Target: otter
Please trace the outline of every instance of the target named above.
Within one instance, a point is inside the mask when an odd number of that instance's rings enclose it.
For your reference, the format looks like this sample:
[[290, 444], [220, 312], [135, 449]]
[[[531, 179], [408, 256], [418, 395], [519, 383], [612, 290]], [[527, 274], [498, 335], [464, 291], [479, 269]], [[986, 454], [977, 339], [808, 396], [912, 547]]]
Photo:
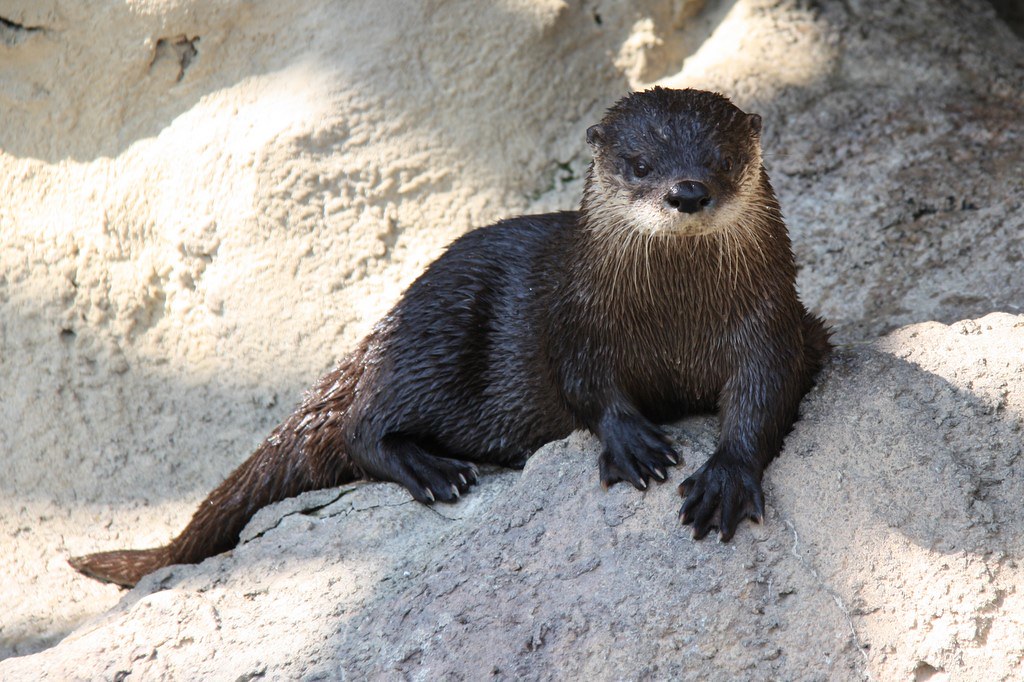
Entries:
[[599, 477], [605, 487], [624, 481], [644, 491], [651, 480], [664, 481], [680, 457], [659, 424], [690, 414], [718, 410], [721, 436], [713, 455], [680, 485], [682, 520], [699, 540], [715, 527], [727, 542], [743, 518], [764, 521], [763, 473], [797, 417], [798, 405], [830, 351], [829, 330], [800, 301], [795, 286], [796, 268], [788, 234], [760, 152], [761, 117], [741, 111], [720, 93], [656, 88], [622, 97], [586, 135], [593, 154], [579, 211], [512, 218], [468, 233], [454, 241], [404, 293], [396, 305], [348, 355], [307, 393], [298, 408], [203, 502], [184, 531], [163, 548], [106, 552], [70, 559], [71, 566], [89, 576], [129, 587], [158, 567], [196, 562], [234, 547], [244, 526], [258, 508], [302, 492], [364, 479], [397, 482], [422, 503], [452, 502], [478, 480], [477, 463], [521, 467], [536, 449], [577, 429], [588, 429], [600, 438]]

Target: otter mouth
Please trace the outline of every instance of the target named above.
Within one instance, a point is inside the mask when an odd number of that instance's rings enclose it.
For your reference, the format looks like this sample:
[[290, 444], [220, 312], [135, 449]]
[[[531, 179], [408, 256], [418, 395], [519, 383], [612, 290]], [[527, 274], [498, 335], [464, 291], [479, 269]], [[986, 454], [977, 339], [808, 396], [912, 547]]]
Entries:
[[590, 215], [600, 223], [606, 221], [609, 226], [617, 225], [639, 234], [693, 236], [714, 233], [717, 228], [719, 208], [726, 196], [717, 183], [709, 182], [695, 174], [686, 174], [658, 182], [628, 182], [620, 176], [600, 177], [600, 184], [595, 183], [589, 205], [596, 208]]
[[654, 231], [683, 236], [701, 236], [712, 235], [729, 228], [729, 224], [735, 219], [736, 194], [730, 186], [714, 179], [688, 174], [648, 192], [642, 201], [652, 208], [656, 207], [658, 218]]
[[658, 203], [659, 224], [655, 232], [684, 236], [697, 236], [710, 235], [718, 230], [720, 199], [714, 195], [707, 185], [702, 182], [694, 180], [683, 180], [672, 185], [665, 191], [648, 198], [649, 202]]
[[656, 232], [662, 234], [684, 236], [704, 236], [711, 235], [719, 231], [719, 226], [710, 212], [704, 211], [697, 214], [668, 215], [664, 224]]
[[712, 235], [726, 229], [734, 194], [720, 183], [697, 174], [686, 173], [666, 181], [645, 183], [628, 182], [620, 176], [604, 177], [595, 188], [589, 203], [593, 208], [590, 215], [595, 224], [651, 236], [691, 237]]
[[653, 236], [677, 236], [684, 237], [710, 235], [720, 230], [720, 201], [704, 196], [690, 197], [674, 195], [668, 198], [663, 192], [641, 197], [634, 197], [620, 205], [622, 224], [629, 225], [632, 230]]

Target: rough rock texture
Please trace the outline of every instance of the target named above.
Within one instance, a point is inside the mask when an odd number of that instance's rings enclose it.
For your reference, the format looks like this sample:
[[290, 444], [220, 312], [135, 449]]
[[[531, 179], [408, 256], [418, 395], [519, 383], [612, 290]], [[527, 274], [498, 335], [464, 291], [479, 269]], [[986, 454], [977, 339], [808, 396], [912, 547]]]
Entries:
[[[304, 3], [7, 0], [0, 8], [0, 419], [0, 658], [0, 678], [305, 678], [469, 678], [1014, 679], [1024, 676], [1021, 475], [1024, 384], [1024, 42], [982, 0], [560, 2], [556, 0]], [[653, 82], [718, 88], [765, 117], [766, 159], [795, 240], [803, 299], [833, 320], [842, 345], [766, 480], [770, 514], [764, 527], [744, 526], [731, 544], [694, 543], [677, 523], [675, 485], [602, 491], [597, 483], [595, 439], [582, 433], [542, 449], [522, 472], [493, 472], [459, 505], [424, 508], [395, 486], [376, 484], [312, 493], [261, 511], [238, 549], [197, 566], [165, 568], [128, 593], [81, 578], [64, 563], [67, 554], [164, 542], [184, 525], [196, 504], [291, 408], [301, 390], [359, 337], [453, 236], [500, 216], [574, 206], [588, 159], [582, 132], [623, 91]], [[673, 485], [710, 455], [716, 436], [715, 419], [700, 416], [672, 427], [686, 460]]]

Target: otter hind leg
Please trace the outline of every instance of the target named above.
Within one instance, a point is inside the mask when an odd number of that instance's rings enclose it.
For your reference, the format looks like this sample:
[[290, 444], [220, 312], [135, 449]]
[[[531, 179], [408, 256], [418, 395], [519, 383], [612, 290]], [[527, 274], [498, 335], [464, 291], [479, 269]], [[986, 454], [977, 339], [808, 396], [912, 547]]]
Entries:
[[599, 458], [600, 483], [606, 488], [620, 481], [627, 481], [641, 491], [647, 488], [649, 477], [661, 482], [667, 479], [667, 467], [678, 464], [680, 460], [667, 435], [658, 427], [634, 410], [609, 410], [601, 421], [599, 432], [604, 448]]
[[438, 501], [453, 502], [478, 480], [477, 468], [471, 463], [461, 460], [433, 455], [412, 439], [404, 436], [388, 436], [380, 443], [380, 456], [374, 466], [365, 468], [375, 479], [394, 481], [406, 488], [417, 501], [428, 504]]

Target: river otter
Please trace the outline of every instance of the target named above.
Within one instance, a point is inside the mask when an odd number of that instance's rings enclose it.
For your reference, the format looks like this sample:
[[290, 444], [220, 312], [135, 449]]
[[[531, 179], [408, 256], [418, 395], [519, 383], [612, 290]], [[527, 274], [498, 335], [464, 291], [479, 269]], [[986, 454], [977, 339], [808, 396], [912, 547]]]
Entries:
[[586, 135], [594, 155], [579, 211], [513, 218], [463, 235], [410, 286], [396, 305], [340, 364], [308, 391], [300, 406], [202, 503], [186, 529], [167, 546], [145, 550], [105, 552], [69, 560], [73, 567], [92, 577], [129, 586], [154, 569], [174, 563], [193, 563], [233, 547], [246, 523], [259, 507], [302, 492], [361, 479], [398, 482], [419, 502], [453, 501], [477, 480], [476, 462], [518, 467], [540, 446], [584, 427], [601, 439], [600, 480], [606, 487], [624, 480], [643, 490], [651, 478], [662, 482], [679, 457], [657, 423], [718, 408], [721, 439], [711, 458], [679, 487], [684, 500], [679, 516], [699, 539], [717, 525], [722, 540], [730, 540], [741, 518], [763, 519], [762, 474], [796, 417], [798, 404], [830, 350], [823, 321], [807, 312], [794, 290], [796, 270], [787, 232], [760, 156], [761, 117], [744, 113], [723, 96], [710, 92], [656, 88], [620, 99]]

